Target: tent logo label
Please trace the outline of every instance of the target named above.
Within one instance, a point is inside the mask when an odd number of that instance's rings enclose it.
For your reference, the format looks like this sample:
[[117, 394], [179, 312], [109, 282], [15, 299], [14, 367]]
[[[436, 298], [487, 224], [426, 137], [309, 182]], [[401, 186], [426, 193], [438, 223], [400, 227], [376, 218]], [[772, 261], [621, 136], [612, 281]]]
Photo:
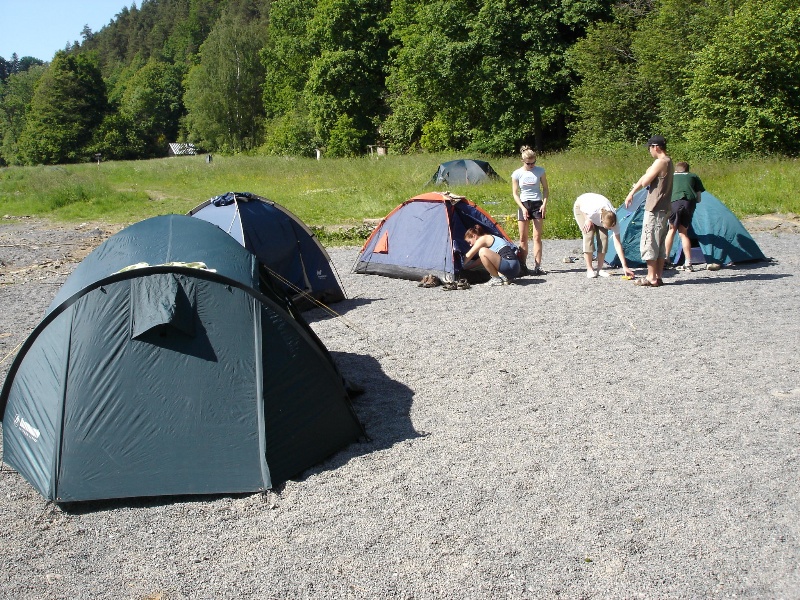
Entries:
[[34, 427], [26, 421], [18, 414], [16, 414], [14, 420], [14, 425], [27, 437], [34, 442], [38, 442], [40, 435], [40, 431]]
[[317, 278], [319, 279], [323, 279], [323, 280], [327, 278], [327, 274], [325, 273], [320, 269], [318, 269], [317, 272]]

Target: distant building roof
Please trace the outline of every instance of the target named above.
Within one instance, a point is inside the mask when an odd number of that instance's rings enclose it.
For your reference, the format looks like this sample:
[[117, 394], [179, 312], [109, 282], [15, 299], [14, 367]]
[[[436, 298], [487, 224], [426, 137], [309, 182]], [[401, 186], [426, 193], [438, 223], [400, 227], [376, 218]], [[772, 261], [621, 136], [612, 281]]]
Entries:
[[190, 143], [169, 143], [169, 156], [179, 156], [196, 155], [197, 151], [194, 145]]

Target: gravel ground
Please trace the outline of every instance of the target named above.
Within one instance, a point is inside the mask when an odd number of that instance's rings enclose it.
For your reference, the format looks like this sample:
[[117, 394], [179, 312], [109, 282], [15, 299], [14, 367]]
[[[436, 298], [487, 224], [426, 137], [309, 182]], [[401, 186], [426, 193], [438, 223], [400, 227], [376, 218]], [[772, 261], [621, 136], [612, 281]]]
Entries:
[[[563, 263], [563, 257], [578, 256], [579, 241], [545, 241], [546, 276], [522, 278], [513, 286], [449, 291], [420, 288], [413, 282], [349, 273], [358, 249], [342, 248], [330, 251], [350, 299], [332, 307], [342, 315], [333, 319], [320, 309], [305, 314], [347, 377], [367, 388], [353, 403], [372, 440], [354, 445], [268, 494], [117, 501], [62, 508], [48, 504], [6, 464], [0, 474], [0, 598], [559, 598], [800, 598], [800, 351], [799, 236], [792, 221], [787, 226], [763, 226], [753, 236], [772, 262], [691, 273], [668, 272], [662, 289], [639, 288], [618, 278], [586, 280], [581, 263]], [[31, 220], [0, 225], [0, 384], [5, 377], [14, 348], [25, 339], [76, 262], [113, 230], [91, 225], [70, 229]]]

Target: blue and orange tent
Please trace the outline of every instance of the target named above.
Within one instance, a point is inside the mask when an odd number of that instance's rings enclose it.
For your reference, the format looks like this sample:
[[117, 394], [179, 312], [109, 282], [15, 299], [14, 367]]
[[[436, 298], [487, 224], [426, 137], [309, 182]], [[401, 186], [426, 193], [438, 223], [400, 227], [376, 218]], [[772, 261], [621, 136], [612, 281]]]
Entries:
[[393, 209], [379, 224], [364, 244], [353, 268], [354, 273], [373, 274], [404, 279], [418, 280], [428, 274], [434, 274], [446, 281], [452, 281], [462, 277], [475, 281], [489, 278], [486, 271], [463, 270], [461, 256], [469, 250], [469, 246], [464, 240], [464, 234], [472, 225], [480, 224], [487, 233], [512, 241], [500, 225], [483, 209], [466, 198], [447, 193], [432, 192], [415, 196]]

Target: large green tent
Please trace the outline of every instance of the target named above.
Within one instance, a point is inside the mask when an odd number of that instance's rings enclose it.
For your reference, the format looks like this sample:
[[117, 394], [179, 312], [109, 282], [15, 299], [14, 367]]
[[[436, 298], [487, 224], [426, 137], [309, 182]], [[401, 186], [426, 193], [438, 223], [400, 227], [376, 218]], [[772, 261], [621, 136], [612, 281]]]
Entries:
[[[721, 201], [709, 192], [702, 192], [701, 202], [697, 205], [688, 233], [693, 249], [693, 262], [724, 264], [767, 260], [758, 245], [739, 220]], [[634, 197], [630, 207], [620, 206], [617, 211], [617, 217], [620, 228], [620, 237], [627, 263], [633, 267], [644, 266], [639, 247], [644, 216], [644, 208], [647, 190], [640, 190]], [[680, 237], [676, 235], [669, 253], [669, 260], [677, 263], [681, 255]], [[608, 264], [619, 267], [621, 263], [613, 245], [609, 245], [609, 251], [605, 259]]]
[[199, 219], [170, 214], [140, 222], [109, 238], [82, 262], [64, 284], [42, 320], [20, 350], [9, 371], [0, 396], [5, 462], [15, 468], [47, 499], [64, 502], [123, 497], [252, 492], [264, 490], [303, 471], [361, 437], [364, 432], [353, 411], [342, 380], [328, 352], [287, 298], [276, 292], [254, 256], [216, 226]]

